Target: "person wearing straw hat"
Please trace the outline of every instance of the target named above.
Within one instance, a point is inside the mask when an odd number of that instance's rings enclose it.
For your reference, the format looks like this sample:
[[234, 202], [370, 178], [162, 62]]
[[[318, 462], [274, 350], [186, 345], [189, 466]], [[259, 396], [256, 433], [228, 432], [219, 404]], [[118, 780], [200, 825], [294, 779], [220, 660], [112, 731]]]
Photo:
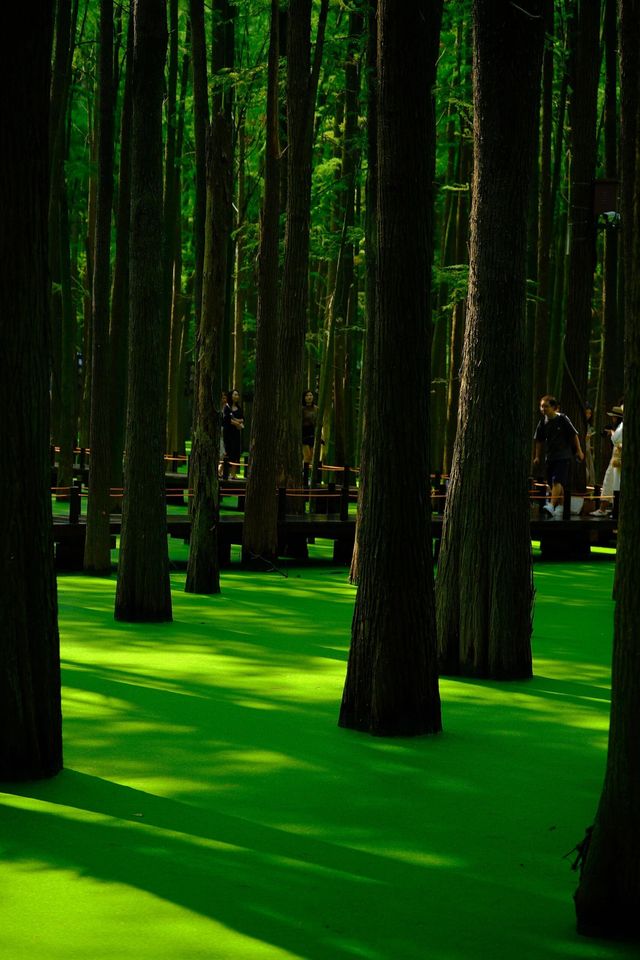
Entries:
[[613, 447], [611, 458], [603, 480], [599, 510], [594, 510], [591, 516], [606, 517], [611, 511], [611, 505], [615, 492], [620, 490], [622, 459], [622, 442], [624, 405], [620, 404], [612, 407], [612, 411], [607, 411], [607, 416], [614, 418], [613, 427], [607, 430], [610, 435]]

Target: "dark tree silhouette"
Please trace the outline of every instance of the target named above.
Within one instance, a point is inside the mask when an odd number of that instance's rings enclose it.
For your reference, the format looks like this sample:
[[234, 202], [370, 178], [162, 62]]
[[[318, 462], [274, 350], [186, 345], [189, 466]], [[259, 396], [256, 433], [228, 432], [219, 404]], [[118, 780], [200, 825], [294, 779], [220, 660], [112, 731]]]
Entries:
[[[378, 214], [375, 315], [368, 345], [370, 350], [365, 429], [366, 477], [361, 503], [363, 522], [359, 531], [358, 590], [352, 626], [352, 641], [339, 721], [340, 725], [384, 736], [435, 733], [441, 729], [440, 702], [438, 691], [428, 477], [430, 310], [430, 275], [432, 256], [434, 117], [431, 89], [435, 75], [442, 5], [425, 0], [407, 6], [401, 19], [392, 0], [378, 0]], [[402, 412], [398, 403], [398, 382], [388, 371], [402, 369]], [[411, 471], [404, 471], [409, 450], [413, 458]], [[398, 495], [398, 476], [402, 472], [402, 496]]]
[[531, 637], [532, 588], [527, 472], [530, 445], [528, 397], [521, 384], [525, 363], [525, 289], [528, 197], [533, 165], [544, 31], [540, 0], [529, 0], [517, 6], [507, 0], [474, 0], [474, 164], [469, 287], [457, 431], [436, 585], [439, 652], [443, 671], [504, 679], [531, 676]]
[[44, 2], [16, 7], [12, 15], [16, 32], [0, 59], [0, 204], [3, 226], [0, 236], [0, 402], [3, 413], [3, 441], [11, 452], [4, 466], [1, 504], [0, 593], [0, 780], [32, 779], [52, 776], [62, 768], [62, 751], [59, 648], [49, 485], [49, 397], [51, 354], [47, 227], [49, 195], [49, 107], [52, 5]]
[[[219, 509], [217, 471], [219, 458], [220, 424], [219, 398], [221, 394], [220, 355], [221, 336], [225, 320], [228, 291], [227, 263], [232, 225], [232, 130], [223, 87], [218, 84], [212, 106], [212, 120], [207, 139], [206, 162], [206, 211], [201, 310], [197, 344], [198, 348], [196, 376], [197, 386], [192, 450], [190, 466], [190, 481], [193, 491], [191, 538], [185, 592], [212, 593], [220, 592], [217, 527]], [[218, 69], [232, 64], [224, 60], [228, 48], [229, 6], [226, 0], [216, 0], [214, 7], [216, 27], [214, 41], [216, 65]]]
[[113, 0], [100, 0], [99, 67], [98, 178], [94, 268], [92, 298], [92, 359], [90, 436], [91, 456], [84, 563], [85, 571], [99, 574], [110, 572], [110, 533], [109, 529], [111, 456], [110, 439], [110, 402], [109, 315], [111, 216], [113, 197], [113, 136], [114, 132], [113, 59]]
[[123, 513], [115, 610], [116, 619], [134, 621], [162, 621], [171, 619], [164, 469], [168, 332], [164, 323], [162, 305], [162, 105], [167, 35], [165, 0], [137, 0], [134, 11], [134, 42], [131, 192], [129, 359], [129, 384], [126, 428]]
[[277, 550], [277, 504], [275, 495], [277, 466], [276, 452], [277, 422], [274, 415], [279, 380], [277, 359], [278, 281], [279, 175], [278, 101], [279, 11], [277, 0], [272, 0], [268, 70], [264, 194], [261, 218], [260, 246], [258, 266], [258, 304], [257, 311], [255, 395], [253, 409], [250, 448], [250, 473], [247, 484], [245, 514], [243, 529], [243, 559], [249, 563], [255, 558], [267, 559], [274, 558]]
[[640, 168], [637, 161], [640, 149], [640, 1], [620, 0], [620, 37], [623, 206], [622, 211], [625, 276], [625, 411], [624, 434], [624, 491], [621, 502], [616, 571], [616, 601], [614, 634], [611, 717], [605, 780], [593, 828], [582, 848], [583, 870], [575, 898], [578, 932], [591, 936], [640, 939], [640, 660], [638, 640], [640, 617], [640, 594], [635, 573], [640, 532], [640, 506], [634, 493], [640, 480], [640, 394], [638, 371], [640, 364], [640, 279], [636, 267], [640, 253]]
[[285, 247], [281, 290], [278, 350], [280, 374], [280, 388], [278, 402], [278, 459], [279, 481], [297, 487], [301, 480], [302, 453], [300, 404], [303, 386], [304, 343], [308, 309], [308, 270], [312, 159], [315, 106], [328, 5], [328, 0], [321, 0], [315, 48], [313, 58], [311, 54], [311, 0], [291, 0], [288, 7], [286, 45], [287, 67], [287, 137], [286, 160], [287, 174]]

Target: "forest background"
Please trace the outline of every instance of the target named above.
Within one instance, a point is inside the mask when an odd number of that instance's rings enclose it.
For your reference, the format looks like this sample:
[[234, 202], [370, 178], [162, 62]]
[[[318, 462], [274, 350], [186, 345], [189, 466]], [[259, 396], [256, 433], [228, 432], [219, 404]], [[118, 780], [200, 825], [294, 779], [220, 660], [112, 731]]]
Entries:
[[[564, 0], [545, 4], [546, 27], [536, 171], [530, 198], [527, 326], [530, 366], [522, 372], [522, 388], [531, 401], [532, 427], [540, 394], [555, 393], [582, 433], [584, 401], [594, 404], [596, 426], [605, 426], [605, 412], [622, 394], [623, 368], [622, 278], [618, 250], [618, 117], [616, 2], [586, 4]], [[193, 423], [195, 357], [202, 288], [207, 125], [217, 109], [228, 124], [230, 207], [220, 242], [226, 247], [216, 380], [223, 389], [239, 388], [246, 408], [245, 447], [248, 451], [255, 378], [258, 257], [266, 159], [266, 116], [270, 5], [262, 0], [169, 2], [163, 117], [163, 243], [159, 241], [167, 355], [166, 451], [184, 453]], [[131, 34], [129, 5], [93, 0], [58, 0], [53, 58], [50, 235], [53, 323], [52, 440], [60, 449], [59, 487], [71, 480], [73, 446], [90, 446], [92, 363], [98, 329], [100, 366], [106, 373], [100, 405], [110, 411], [111, 485], [121, 486], [127, 381], [128, 229], [131, 207]], [[368, 38], [372, 4], [332, 2], [313, 5], [312, 46], [321, 55], [314, 112], [303, 385], [318, 394], [326, 463], [357, 466], [360, 460], [365, 332], [367, 314]], [[466, 297], [473, 126], [471, 0], [445, 3], [435, 95], [437, 125], [434, 274], [431, 325], [431, 469], [449, 473], [455, 433]], [[280, 11], [279, 149], [281, 162], [287, 154], [286, 9]], [[283, 270], [287, 197], [286, 162], [279, 163], [279, 277]], [[297, 408], [302, 400], [292, 384], [279, 380], [285, 403]], [[609, 452], [596, 442], [596, 475], [601, 474]], [[99, 40], [106, 8], [112, 13], [113, 33]], [[591, 8], [592, 29], [578, 28], [582, 7]], [[397, 380], [398, 404], [402, 406], [402, 372], [379, 371]], [[106, 205], [98, 200], [106, 182], [112, 186]]]

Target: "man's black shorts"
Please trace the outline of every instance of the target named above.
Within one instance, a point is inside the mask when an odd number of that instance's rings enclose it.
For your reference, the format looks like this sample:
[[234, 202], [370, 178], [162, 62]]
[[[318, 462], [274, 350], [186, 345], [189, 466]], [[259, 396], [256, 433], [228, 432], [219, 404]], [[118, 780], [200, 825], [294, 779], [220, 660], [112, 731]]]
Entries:
[[553, 486], [556, 482], [565, 488], [569, 471], [570, 460], [558, 460], [550, 461], [546, 462], [547, 479], [548, 485]]

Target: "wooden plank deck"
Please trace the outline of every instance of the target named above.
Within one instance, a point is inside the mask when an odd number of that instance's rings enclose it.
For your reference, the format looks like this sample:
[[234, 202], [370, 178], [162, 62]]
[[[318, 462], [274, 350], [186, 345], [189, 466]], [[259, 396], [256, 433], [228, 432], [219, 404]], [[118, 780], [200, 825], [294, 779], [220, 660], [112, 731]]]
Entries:
[[[585, 516], [562, 520], [530, 520], [531, 540], [540, 541], [542, 559], [580, 559], [589, 557], [591, 546], [607, 546], [615, 542], [618, 521], [609, 518], [595, 519]], [[339, 514], [324, 513], [307, 515], [287, 515], [278, 526], [278, 535], [282, 556], [296, 555], [296, 546], [303, 554], [302, 545], [312, 538], [334, 540], [334, 561], [349, 563], [355, 538], [355, 517], [341, 519]], [[86, 520], [82, 516], [76, 524], [57, 516], [53, 524], [57, 568], [68, 570], [82, 570]], [[222, 515], [219, 520], [218, 533], [221, 563], [228, 562], [231, 546], [242, 544], [243, 517], [239, 515]], [[188, 542], [191, 529], [191, 519], [186, 515], [168, 515], [167, 524], [169, 536]], [[437, 552], [442, 531], [442, 517], [435, 514], [432, 518], [432, 533]], [[110, 533], [114, 537], [120, 533], [121, 517], [114, 514], [110, 520]]]

